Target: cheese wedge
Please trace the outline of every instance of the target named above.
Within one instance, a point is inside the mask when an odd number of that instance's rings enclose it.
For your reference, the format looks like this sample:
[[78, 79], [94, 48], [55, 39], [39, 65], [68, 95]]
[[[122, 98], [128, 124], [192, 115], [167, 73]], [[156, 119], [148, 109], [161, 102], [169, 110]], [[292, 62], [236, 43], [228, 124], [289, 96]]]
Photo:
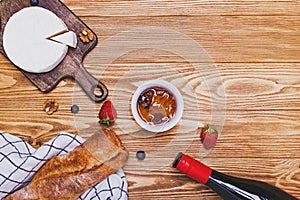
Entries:
[[3, 48], [8, 58], [18, 67], [28, 72], [37, 73], [49, 72], [59, 64], [64, 58], [68, 50], [68, 46], [65, 44], [52, 41], [46, 38], [49, 36], [68, 31], [68, 28], [63, 21], [52, 12], [46, 9], [39, 7], [29, 7], [21, 10], [11, 16], [5, 27], [3, 35]]
[[51, 40], [59, 43], [64, 44], [73, 48], [76, 48], [77, 44], [77, 37], [75, 33], [71, 31], [67, 32], [60, 34], [57, 35], [49, 38]]

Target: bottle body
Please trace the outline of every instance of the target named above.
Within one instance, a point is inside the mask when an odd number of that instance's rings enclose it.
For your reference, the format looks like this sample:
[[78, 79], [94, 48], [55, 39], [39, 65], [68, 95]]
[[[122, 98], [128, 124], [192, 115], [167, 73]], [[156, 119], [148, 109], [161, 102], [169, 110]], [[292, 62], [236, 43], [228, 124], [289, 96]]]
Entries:
[[298, 200], [292, 196], [280, 189], [264, 182], [247, 179], [239, 178], [227, 175], [214, 170], [205, 165], [198, 161], [186, 155], [179, 153], [174, 162], [173, 167], [179, 170], [184, 173], [191, 178], [201, 183], [206, 185], [216, 192], [220, 196], [225, 200]]

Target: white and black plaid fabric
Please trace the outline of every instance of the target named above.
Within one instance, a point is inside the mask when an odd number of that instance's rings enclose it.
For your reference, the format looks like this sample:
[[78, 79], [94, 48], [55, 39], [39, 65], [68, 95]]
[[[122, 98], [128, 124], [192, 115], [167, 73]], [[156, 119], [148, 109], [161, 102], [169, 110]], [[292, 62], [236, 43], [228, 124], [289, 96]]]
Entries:
[[[57, 135], [56, 137], [44, 144], [39, 149], [35, 149], [23, 140], [19, 138], [4, 132], [0, 132], [0, 199], [4, 199], [7, 195], [28, 184], [40, 167], [53, 156], [65, 154], [73, 149], [84, 141], [81, 137], [71, 134], [63, 132]], [[123, 170], [119, 169], [117, 173], [113, 174], [106, 179], [89, 189], [77, 199], [80, 200], [112, 200], [119, 199], [121, 200], [128, 199], [127, 186], [127, 182]]]

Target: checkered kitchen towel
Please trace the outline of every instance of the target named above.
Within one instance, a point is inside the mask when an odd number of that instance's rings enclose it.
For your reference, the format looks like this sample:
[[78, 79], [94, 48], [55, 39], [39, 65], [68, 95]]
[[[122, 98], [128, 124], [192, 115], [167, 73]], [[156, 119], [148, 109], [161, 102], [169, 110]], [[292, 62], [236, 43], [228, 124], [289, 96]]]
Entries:
[[[23, 140], [19, 138], [4, 132], [0, 132], [0, 199], [4, 199], [7, 195], [28, 184], [37, 170], [48, 160], [53, 156], [65, 154], [73, 149], [84, 141], [81, 137], [71, 134], [62, 132], [54, 138], [41, 146], [39, 149], [35, 149]], [[127, 189], [127, 182], [123, 171], [121, 168], [120, 170], [106, 179], [88, 190], [77, 199], [80, 200], [101, 200], [99, 199], [112, 200], [118, 199], [122, 200], [128, 198]]]

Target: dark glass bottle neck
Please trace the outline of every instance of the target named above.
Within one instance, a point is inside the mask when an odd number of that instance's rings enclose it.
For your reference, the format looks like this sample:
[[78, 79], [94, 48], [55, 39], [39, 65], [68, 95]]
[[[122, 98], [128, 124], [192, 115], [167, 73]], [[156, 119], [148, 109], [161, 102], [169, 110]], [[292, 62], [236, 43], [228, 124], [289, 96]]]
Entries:
[[206, 185], [212, 189], [218, 194], [225, 200], [297, 200], [296, 198], [290, 195], [276, 187], [266, 183], [258, 181], [240, 178], [238, 178], [231, 176], [212, 170], [211, 176], [210, 176], [208, 181], [207, 181]]

